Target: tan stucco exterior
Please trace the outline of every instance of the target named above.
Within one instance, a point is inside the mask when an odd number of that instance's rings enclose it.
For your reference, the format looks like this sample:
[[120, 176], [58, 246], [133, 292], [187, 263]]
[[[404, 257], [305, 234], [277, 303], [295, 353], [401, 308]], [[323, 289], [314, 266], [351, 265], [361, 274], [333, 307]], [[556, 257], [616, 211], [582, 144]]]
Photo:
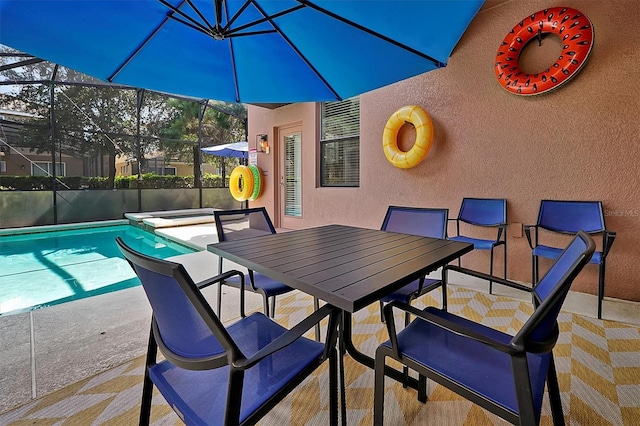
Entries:
[[[298, 124], [302, 129], [303, 181], [303, 217], [287, 226], [300, 228], [330, 223], [350, 224], [378, 229], [388, 205], [401, 205], [450, 208], [450, 217], [456, 217], [462, 197], [507, 198], [509, 227], [508, 250], [510, 278], [528, 282], [531, 278], [531, 255], [521, 224], [535, 224], [540, 199], [600, 200], [604, 203], [607, 227], [618, 233], [607, 263], [607, 296], [640, 301], [640, 150], [640, 37], [636, 28], [640, 18], [640, 3], [628, 0], [594, 1], [571, 1], [561, 4], [580, 10], [590, 18], [595, 28], [595, 45], [588, 63], [573, 80], [553, 92], [533, 97], [520, 97], [507, 92], [497, 83], [493, 68], [497, 48], [508, 31], [524, 17], [556, 3], [529, 1], [491, 1], [477, 16], [455, 50], [447, 67], [361, 95], [360, 188], [322, 188], [318, 186], [319, 164], [319, 142], [318, 104], [294, 104], [271, 110], [254, 106], [249, 109], [249, 140], [257, 134], [268, 133], [272, 153], [258, 155], [258, 163], [266, 173], [264, 195], [250, 205], [266, 205], [277, 225], [282, 225], [276, 189], [278, 169], [278, 128]], [[413, 169], [403, 170], [391, 166], [382, 152], [382, 132], [387, 119], [399, 106], [418, 104], [429, 113], [434, 123], [435, 133], [433, 146], [426, 160]], [[539, 50], [528, 48], [526, 66], [546, 68], [560, 47], [551, 39]], [[573, 286], [574, 290], [595, 294], [597, 290], [597, 266], [588, 266]], [[462, 265], [488, 272], [488, 252], [478, 252], [465, 256]], [[404, 131], [402, 146], [410, 146], [414, 130]], [[502, 272], [499, 250], [496, 257], [497, 273]], [[392, 66], [381, 58], [378, 66]], [[549, 263], [542, 260], [543, 271]]]

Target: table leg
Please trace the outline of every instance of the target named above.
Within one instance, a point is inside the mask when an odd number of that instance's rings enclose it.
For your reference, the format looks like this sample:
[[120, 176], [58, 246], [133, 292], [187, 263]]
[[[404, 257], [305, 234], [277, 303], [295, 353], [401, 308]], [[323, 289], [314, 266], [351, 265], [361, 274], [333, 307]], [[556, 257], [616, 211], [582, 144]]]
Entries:
[[338, 342], [339, 354], [339, 371], [340, 393], [341, 417], [341, 422], [342, 426], [346, 426], [347, 424], [346, 391], [344, 365], [344, 357], [346, 354], [346, 347], [343, 336], [344, 334], [344, 319], [345, 315], [344, 310], [341, 316], [342, 319], [339, 323], [339, 338]]
[[[352, 314], [343, 310], [342, 323], [340, 330], [340, 336], [341, 356], [343, 356], [345, 350], [353, 359], [374, 370], [374, 359], [366, 354], [358, 350], [355, 346], [352, 339]], [[395, 369], [389, 366], [385, 366], [385, 375], [401, 383], [405, 386], [410, 387], [417, 390], [420, 389], [418, 380], [405, 374], [401, 371]], [[342, 347], [344, 344], [344, 350]]]

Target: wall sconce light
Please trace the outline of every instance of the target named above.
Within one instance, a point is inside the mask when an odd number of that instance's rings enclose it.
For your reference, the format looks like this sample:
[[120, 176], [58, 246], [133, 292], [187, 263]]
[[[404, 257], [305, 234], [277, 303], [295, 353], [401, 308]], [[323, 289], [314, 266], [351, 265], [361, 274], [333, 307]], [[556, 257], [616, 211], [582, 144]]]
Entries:
[[269, 154], [269, 150], [268, 139], [266, 134], [260, 134], [256, 135], [256, 150], [257, 152]]
[[23, 163], [20, 167], [21, 170], [25, 170], [25, 166]]

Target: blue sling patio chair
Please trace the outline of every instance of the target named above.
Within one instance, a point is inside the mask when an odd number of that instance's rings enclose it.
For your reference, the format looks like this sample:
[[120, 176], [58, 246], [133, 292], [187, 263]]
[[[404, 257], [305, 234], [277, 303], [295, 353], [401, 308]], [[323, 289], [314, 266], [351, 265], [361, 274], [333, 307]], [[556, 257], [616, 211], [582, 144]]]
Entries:
[[[426, 382], [428, 378], [510, 422], [519, 425], [539, 425], [544, 390], [547, 385], [554, 424], [565, 424], [552, 351], [559, 336], [557, 317], [573, 280], [593, 255], [595, 243], [585, 232], [579, 232], [534, 289], [510, 281], [454, 266], [445, 266], [443, 273], [443, 291], [446, 287], [448, 269], [485, 279], [492, 279], [501, 284], [532, 293], [534, 311], [517, 333], [513, 336], [448, 312], [444, 309], [429, 307], [421, 311], [409, 305], [393, 302], [385, 306], [384, 313], [390, 340], [380, 345], [376, 351], [375, 368], [374, 425], [383, 425], [385, 363], [387, 356], [419, 373], [418, 399], [423, 402], [427, 401]], [[392, 309], [407, 311], [418, 317], [397, 334]]]
[[[494, 251], [495, 247], [502, 245], [504, 253], [504, 278], [507, 279], [507, 204], [506, 199], [476, 198], [463, 198], [458, 217], [450, 220], [456, 222], [456, 227], [457, 235], [449, 237], [450, 240], [470, 243], [474, 245], [474, 250], [486, 250], [490, 251], [490, 264], [489, 275], [493, 276], [493, 265]], [[461, 233], [461, 223], [478, 227], [483, 227], [488, 228], [492, 227], [497, 228], [497, 233], [495, 238], [483, 238], [466, 235], [468, 232]], [[489, 281], [489, 293], [492, 293], [493, 281]], [[461, 266], [460, 259], [458, 259], [458, 266]]]
[[[554, 233], [573, 235], [581, 230], [591, 235], [602, 234], [602, 249], [595, 251], [589, 263], [599, 265], [598, 295], [597, 318], [602, 319], [602, 304], [605, 292], [605, 273], [606, 259], [617, 233], [606, 229], [602, 203], [598, 201], [575, 201], [541, 200], [537, 221], [536, 225], [528, 225], [524, 227], [526, 237], [532, 250], [532, 284], [536, 285], [539, 275], [539, 257], [554, 259], [558, 257], [563, 249], [549, 245], [540, 244], [541, 236], [548, 233], [539, 231], [540, 229]], [[549, 235], [545, 235], [547, 241], [550, 241]]]
[[[264, 235], [275, 234], [276, 230], [265, 207], [227, 210], [214, 210], [214, 217], [218, 238], [220, 242], [237, 240], [249, 238], [258, 238]], [[275, 318], [276, 297], [283, 294], [293, 291], [293, 288], [262, 274], [249, 270], [245, 277], [249, 284], [245, 289], [262, 295], [264, 303], [264, 311], [265, 315]], [[221, 281], [218, 293], [217, 304], [218, 313], [220, 316], [222, 301], [222, 284], [240, 288], [240, 280], [235, 277]], [[223, 272], [223, 258], [219, 257], [218, 274]], [[319, 310], [319, 300], [314, 297], [314, 309]], [[319, 325], [316, 329], [316, 340], [320, 339]], [[271, 308], [268, 304], [271, 299]], [[258, 239], [255, 244], [260, 244]]]
[[[448, 215], [448, 209], [389, 206], [380, 230], [442, 239], [446, 238]], [[409, 304], [413, 300], [441, 286], [441, 280], [422, 277], [389, 294], [380, 300], [381, 318], [384, 322], [383, 310], [384, 304], [393, 301], [398, 301]], [[408, 312], [405, 316], [405, 324], [409, 323], [410, 315]]]
[[[181, 264], [153, 258], [132, 250], [118, 237], [116, 242], [139, 278], [152, 308], [153, 313], [146, 362], [140, 418], [140, 425], [149, 425], [153, 388], [154, 384], [183, 422], [189, 425], [253, 425], [258, 421], [316, 369], [329, 359], [330, 420], [332, 425], [338, 425], [338, 363], [336, 345], [339, 312], [327, 304], [288, 330], [260, 312], [245, 317], [243, 308], [241, 319], [225, 327], [203, 296], [199, 289], [233, 276], [238, 277], [242, 287], [244, 283], [243, 274], [237, 271], [229, 271], [196, 285]], [[308, 339], [302, 335], [329, 315], [329, 319], [325, 344]], [[156, 362], [158, 348], [164, 357], [164, 361]]]

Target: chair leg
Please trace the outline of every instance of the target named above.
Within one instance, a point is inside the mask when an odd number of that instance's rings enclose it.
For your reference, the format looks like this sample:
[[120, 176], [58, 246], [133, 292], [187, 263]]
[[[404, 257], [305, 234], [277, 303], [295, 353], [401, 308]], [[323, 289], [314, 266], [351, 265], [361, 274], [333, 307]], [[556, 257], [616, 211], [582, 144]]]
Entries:
[[262, 293], [263, 299], [263, 308], [265, 316], [270, 317], [269, 300], [268, 296], [266, 294]]
[[539, 419], [533, 403], [533, 395], [529, 373], [528, 365], [526, 356], [512, 356], [511, 359], [514, 376], [516, 392], [516, 398], [519, 410], [519, 425], [534, 425], [539, 424]]
[[156, 364], [157, 344], [153, 335], [152, 327], [151, 328], [148, 345], [145, 366], [145, 371], [143, 383], [143, 388], [139, 421], [139, 425], [144, 426], [148, 426], [150, 421], [150, 416], [153, 393], [153, 386], [154, 386], [149, 374], [149, 368]]
[[[491, 246], [490, 255], [490, 268], [489, 275], [493, 276], [493, 264], [494, 250], [494, 246]], [[492, 294], [492, 285], [493, 283], [490, 279], [489, 284], [489, 293]]]
[[507, 277], [507, 247], [506, 240], [504, 245], [503, 243], [504, 257], [504, 278], [506, 281]]
[[547, 375], [547, 385], [552, 415], [553, 424], [557, 426], [562, 426], [565, 424], [559, 387], [557, 379], [557, 375], [553, 355], [551, 357]]
[[139, 426], [148, 426], [150, 422], [150, 417], [151, 407], [153, 392], [153, 383], [149, 376], [148, 368], [145, 366], [145, 374], [143, 384], [143, 389], [139, 422]]
[[374, 415], [373, 422], [374, 426], [382, 426], [384, 421], [384, 394], [385, 390], [384, 386], [385, 376], [385, 361], [387, 349], [388, 348], [380, 347], [376, 350], [375, 359], [374, 403]]
[[276, 300], [276, 296], [273, 296], [271, 299], [271, 305], [270, 314], [271, 318], [275, 318], [275, 312]]
[[447, 311], [448, 306], [447, 305], [447, 289], [446, 282], [447, 281], [443, 280], [443, 284], [441, 285], [442, 303], [442, 309], [445, 311]]
[[418, 387], [418, 401], [424, 403], [428, 402], [427, 401], [427, 379], [425, 375], [419, 374]]
[[222, 281], [221, 281], [218, 286], [217, 303], [217, 314], [221, 319], [221, 309], [222, 291], [222, 285], [223, 287]]
[[330, 354], [329, 363], [329, 372], [330, 378], [329, 377], [330, 386], [330, 424], [333, 426], [338, 426], [338, 413], [339, 409], [338, 404], [338, 363], [337, 352], [334, 347]]
[[[321, 339], [321, 332], [320, 325], [318, 322], [315, 327], [315, 339], [316, 341], [320, 341]], [[318, 298], [314, 297], [314, 309], [315, 311], [319, 310], [320, 306], [319, 307], [319, 302]]]
[[379, 302], [380, 306], [380, 310], [381, 322], [384, 323], [385, 321], [383, 310], [384, 306], [384, 302], [380, 301]]
[[605, 264], [603, 261], [599, 266], [599, 278], [598, 299], [598, 303], [597, 318], [602, 320], [602, 307], [605, 291]]

